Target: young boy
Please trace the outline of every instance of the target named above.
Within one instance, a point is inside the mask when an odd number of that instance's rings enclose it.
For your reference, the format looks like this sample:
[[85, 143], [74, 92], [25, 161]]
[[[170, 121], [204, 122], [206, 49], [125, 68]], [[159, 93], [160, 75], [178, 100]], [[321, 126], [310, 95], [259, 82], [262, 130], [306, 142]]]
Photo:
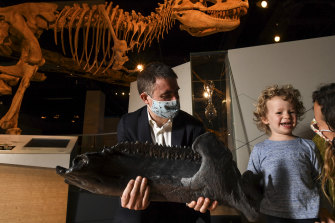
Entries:
[[319, 175], [319, 165], [315, 145], [311, 140], [303, 139], [293, 135], [293, 131], [305, 110], [298, 90], [289, 85], [281, 87], [276, 85], [266, 88], [260, 95], [254, 112], [255, 120], [259, 129], [266, 132], [269, 136], [269, 138], [255, 145], [249, 159], [248, 169], [255, 173], [262, 173], [264, 177], [264, 197], [261, 202], [260, 209], [262, 222], [277, 223], [282, 222], [313, 223], [318, 221], [318, 215], [320, 203], [320, 194], [319, 185], [317, 180]]

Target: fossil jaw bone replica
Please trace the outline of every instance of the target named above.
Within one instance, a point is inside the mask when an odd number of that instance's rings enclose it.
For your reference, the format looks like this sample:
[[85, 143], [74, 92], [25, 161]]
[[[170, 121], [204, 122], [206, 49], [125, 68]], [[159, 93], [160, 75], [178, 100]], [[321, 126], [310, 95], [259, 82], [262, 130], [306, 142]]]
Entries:
[[[235, 29], [240, 24], [240, 17], [246, 14], [248, 7], [248, 1], [236, 0], [228, 0], [224, 2], [220, 0], [201, 0], [197, 1], [183, 0], [164, 0], [163, 4], [159, 2], [157, 10], [146, 17], [134, 11], [127, 12], [112, 3], [89, 6], [88, 4], [65, 6], [61, 11], [57, 11], [58, 5], [53, 3], [26, 3], [0, 8], [0, 54], [10, 57], [13, 51], [20, 52], [21, 56], [16, 65], [8, 66], [0, 66], [0, 94], [11, 94], [11, 87], [21, 81], [8, 112], [0, 119], [0, 128], [5, 129], [7, 134], [20, 134], [21, 130], [18, 126], [18, 116], [24, 93], [31, 81], [42, 81], [46, 78], [44, 74], [37, 72], [39, 67], [45, 63], [45, 56], [49, 63], [60, 64], [70, 70], [76, 70], [82, 73], [84, 77], [99, 77], [129, 81], [134, 81], [119, 71], [132, 72], [123, 65], [129, 60], [127, 53], [131, 50], [143, 50], [151, 44], [153, 40], [163, 38], [165, 33], [169, 31], [176, 20], [181, 22], [181, 28], [194, 36], [204, 36], [219, 32], [223, 32]], [[68, 43], [73, 60], [77, 62], [77, 67], [65, 57], [61, 57], [57, 54], [47, 53], [43, 55], [38, 40], [43, 30], [53, 29], [55, 34], [55, 41], [58, 45], [58, 32], [60, 32], [60, 40], [64, 54], [65, 48], [64, 29], [69, 29]], [[82, 43], [81, 50], [78, 50], [80, 41]]]
[[134, 179], [137, 176], [147, 177], [150, 187], [150, 200], [155, 201], [164, 201], [184, 203], [194, 200], [201, 196], [210, 198], [212, 200], [217, 200], [219, 204], [231, 206], [239, 211], [250, 221], [256, 221], [259, 216], [259, 206], [263, 195], [262, 188], [262, 175], [255, 175], [251, 171], [247, 171], [241, 175], [233, 158], [230, 150], [212, 133], [207, 132], [196, 138], [191, 148], [179, 147], [165, 147], [160, 145], [140, 142], [132, 143], [124, 142], [98, 152], [81, 154], [73, 159], [72, 166], [68, 169], [58, 166], [56, 168], [56, 172], [61, 176], [65, 178], [65, 182], [70, 184], [97, 194], [112, 196], [121, 196], [123, 191], [130, 179]]

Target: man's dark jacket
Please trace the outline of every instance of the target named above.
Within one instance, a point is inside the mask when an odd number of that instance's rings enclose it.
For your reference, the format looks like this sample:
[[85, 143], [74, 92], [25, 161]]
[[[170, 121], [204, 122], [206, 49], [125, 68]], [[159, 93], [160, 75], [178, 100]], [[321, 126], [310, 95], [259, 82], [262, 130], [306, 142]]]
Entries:
[[[136, 211], [130, 210], [120, 207], [116, 214], [116, 222], [126, 222], [161, 223], [170, 222], [191, 223], [195, 223], [200, 216], [205, 222], [210, 222], [209, 212], [202, 214], [187, 207], [185, 204], [168, 202], [151, 202], [148, 208], [142, 211]], [[118, 125], [118, 142], [125, 142], [123, 141], [133, 142], [137, 141], [142, 142], [152, 142], [150, 127], [148, 119], [147, 106], [145, 106], [136, 111], [125, 115], [121, 119]], [[191, 147], [193, 142], [197, 136], [201, 135], [205, 131], [202, 123], [184, 111], [179, 111], [175, 118], [173, 120], [171, 142], [172, 146], [186, 146]]]

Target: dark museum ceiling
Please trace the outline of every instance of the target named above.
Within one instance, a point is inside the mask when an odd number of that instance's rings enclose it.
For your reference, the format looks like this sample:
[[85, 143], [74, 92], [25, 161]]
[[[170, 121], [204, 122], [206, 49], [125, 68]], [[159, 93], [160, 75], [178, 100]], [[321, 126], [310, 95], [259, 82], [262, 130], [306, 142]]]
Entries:
[[[242, 18], [240, 26], [233, 31], [211, 35], [206, 37], [192, 37], [185, 31], [180, 31], [178, 21], [164, 38], [158, 42], [154, 40], [152, 45], [142, 52], [129, 54], [130, 61], [125, 65], [132, 70], [137, 63], [146, 63], [157, 60], [162, 61], [171, 66], [176, 66], [189, 61], [190, 53], [198, 52], [226, 50], [274, 43], [274, 35], [279, 33], [282, 42], [292, 41], [313, 38], [335, 35], [335, 0], [268, 0], [268, 8], [261, 8], [257, 6], [258, 1], [250, 0], [248, 14]], [[94, 89], [101, 89], [106, 95], [106, 116], [118, 116], [127, 112], [129, 87], [108, 84], [66, 74], [45, 72], [48, 80], [40, 83], [31, 83], [23, 99], [22, 111], [31, 114], [43, 109], [46, 113], [53, 111], [66, 111], [70, 113], [82, 109], [86, 90]], [[145, 15], [154, 10], [162, 0], [113, 0], [114, 5], [118, 4], [123, 9], [128, 11], [134, 10]], [[53, 47], [54, 41], [50, 33], [46, 32], [40, 37], [40, 43], [43, 48]], [[62, 4], [69, 4], [85, 2], [96, 3], [102, 3], [102, 0], [92, 1], [32, 1], [36, 2], [58, 2]], [[0, 108], [10, 104], [12, 96], [0, 96]], [[28, 1], [1, 0], [0, 7], [3, 7]], [[120, 96], [120, 92], [126, 92], [126, 96]], [[78, 103], [63, 103], [72, 100]], [[4, 110], [0, 110], [1, 117]]]

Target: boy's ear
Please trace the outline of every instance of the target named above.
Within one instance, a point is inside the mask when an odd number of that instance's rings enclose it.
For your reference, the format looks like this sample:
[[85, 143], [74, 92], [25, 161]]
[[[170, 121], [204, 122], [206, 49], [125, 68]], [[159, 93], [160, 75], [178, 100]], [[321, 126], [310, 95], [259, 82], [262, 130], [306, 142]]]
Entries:
[[269, 122], [267, 118], [266, 117], [262, 117], [261, 120], [263, 123], [264, 124], [266, 125], [270, 123]]

